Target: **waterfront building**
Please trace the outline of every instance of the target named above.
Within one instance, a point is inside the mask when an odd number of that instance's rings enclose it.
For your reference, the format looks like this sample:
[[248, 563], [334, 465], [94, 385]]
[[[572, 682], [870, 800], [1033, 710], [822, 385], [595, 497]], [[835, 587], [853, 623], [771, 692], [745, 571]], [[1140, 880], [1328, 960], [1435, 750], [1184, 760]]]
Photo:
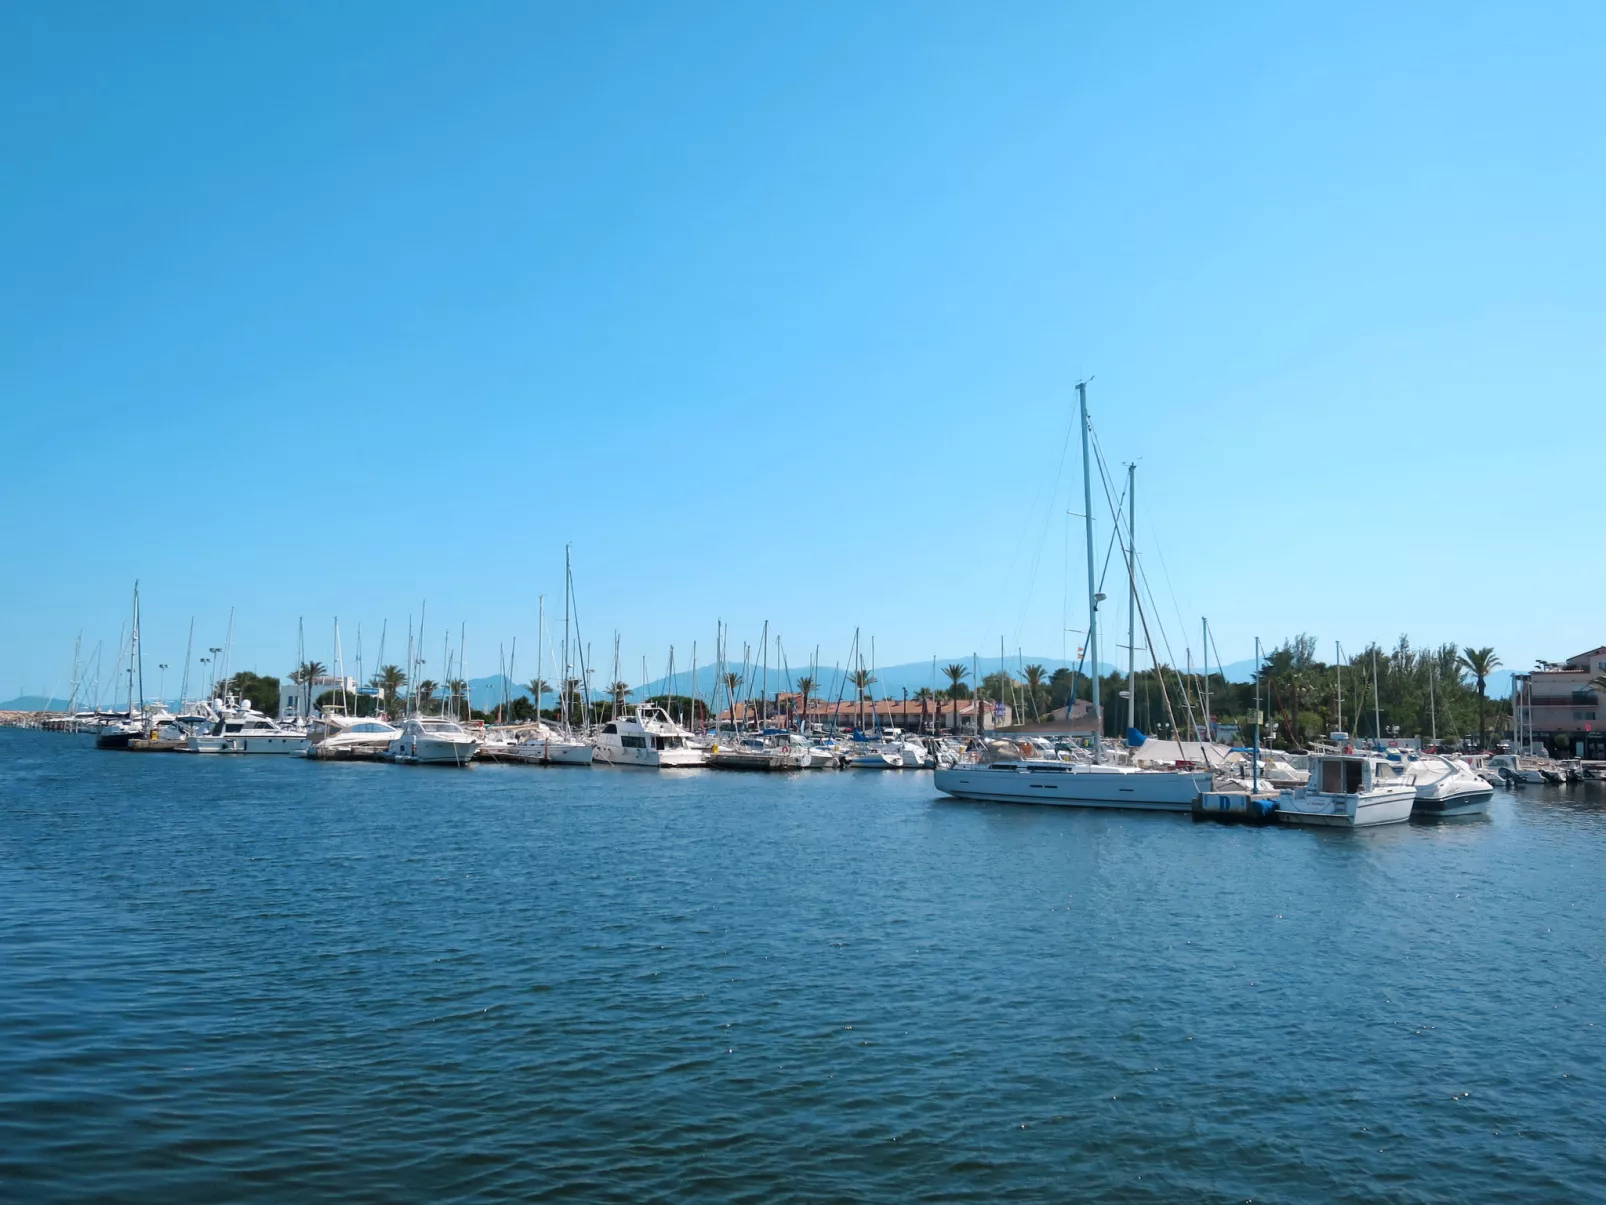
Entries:
[[1600, 722], [1606, 711], [1601, 702], [1601, 691], [1591, 682], [1606, 675], [1606, 645], [1568, 658], [1565, 662], [1541, 662], [1535, 670], [1518, 678], [1518, 705], [1523, 731], [1531, 730], [1533, 743], [1542, 742], [1553, 756], [1606, 760], [1606, 731]]
[[358, 685], [356, 678], [324, 675], [314, 678], [307, 684], [295, 683], [286, 678], [280, 693], [280, 704], [277, 719], [281, 723], [307, 717], [316, 709], [318, 700], [326, 694], [333, 693], [339, 696], [343, 690], [348, 700], [347, 707], [355, 707]]

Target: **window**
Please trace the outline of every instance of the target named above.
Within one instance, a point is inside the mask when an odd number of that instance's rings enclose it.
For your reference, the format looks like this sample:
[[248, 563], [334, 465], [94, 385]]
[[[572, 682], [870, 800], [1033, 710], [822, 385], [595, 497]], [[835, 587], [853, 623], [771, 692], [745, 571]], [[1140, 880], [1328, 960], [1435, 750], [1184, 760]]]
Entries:
[[646, 749], [646, 740], [643, 736], [626, 734], [621, 736], [621, 742], [624, 748]]

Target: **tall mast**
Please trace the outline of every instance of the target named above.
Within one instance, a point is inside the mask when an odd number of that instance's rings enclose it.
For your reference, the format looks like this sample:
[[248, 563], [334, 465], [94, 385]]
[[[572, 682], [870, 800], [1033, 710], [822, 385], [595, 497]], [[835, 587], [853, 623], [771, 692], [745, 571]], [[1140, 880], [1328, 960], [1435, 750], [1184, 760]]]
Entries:
[[1095, 567], [1089, 438], [1089, 423], [1086, 399], [1086, 381], [1080, 381], [1076, 386], [1079, 400], [1084, 478], [1084, 509], [1089, 619], [1088, 640], [1091, 662], [1091, 694], [1095, 721], [1094, 748], [1096, 761], [1099, 756], [1103, 730], [1103, 718], [1100, 688]]
[[1340, 642], [1335, 640], [1335, 666], [1337, 697], [1337, 710], [1338, 718], [1337, 727], [1338, 731], [1344, 731], [1342, 704], [1342, 655]]
[[1374, 646], [1373, 654], [1374, 670], [1373, 692], [1374, 696], [1374, 723], [1377, 728], [1379, 739], [1382, 740], [1382, 733], [1379, 698], [1380, 678], [1380, 672], [1378, 666], [1376, 646]]
[[191, 666], [191, 660], [193, 652], [194, 617], [192, 616], [189, 627], [189, 632], [187, 640], [185, 665], [181, 684], [180, 711], [182, 712], [187, 699]]
[[1128, 526], [1129, 608], [1129, 625], [1128, 648], [1129, 658], [1127, 724], [1129, 730], [1135, 727], [1135, 619], [1137, 602], [1135, 556], [1135, 463], [1128, 463], [1128, 500], [1127, 504]]
[[1203, 717], [1207, 740], [1214, 741], [1214, 736], [1209, 703], [1209, 648], [1208, 619], [1202, 616], [1202, 644], [1204, 677], [1203, 682]]
[[[537, 683], [544, 682], [544, 653], [545, 645], [544, 622], [544, 594], [538, 596], [537, 668]], [[537, 720], [541, 720], [541, 693], [537, 692], [535, 703]]]
[[135, 686], [136, 666], [138, 666], [139, 682], [139, 693], [141, 710], [143, 705], [142, 660], [140, 653], [139, 587], [137, 579], [134, 585], [132, 609], [132, 624], [129, 649], [128, 677], [129, 681], [128, 698], [128, 713], [131, 721], [135, 714]]
[[1436, 711], [1434, 689], [1434, 681], [1435, 671], [1437, 667], [1435, 663], [1430, 662], [1428, 680], [1430, 708], [1430, 740], [1437, 745], [1436, 726]]
[[568, 685], [571, 674], [569, 644], [570, 614], [570, 586], [571, 558], [570, 545], [566, 545], [565, 550], [564, 638], [563, 647], [563, 667], [561, 671], [560, 694], [560, 710], [561, 718], [566, 730], [570, 728], [570, 720], [568, 708]]

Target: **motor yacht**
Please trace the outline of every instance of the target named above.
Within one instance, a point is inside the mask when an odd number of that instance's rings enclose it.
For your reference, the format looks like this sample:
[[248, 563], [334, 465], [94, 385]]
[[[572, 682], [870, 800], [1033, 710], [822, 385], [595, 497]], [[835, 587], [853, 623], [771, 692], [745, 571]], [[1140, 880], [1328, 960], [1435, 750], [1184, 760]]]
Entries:
[[304, 753], [308, 741], [303, 733], [284, 728], [266, 715], [253, 709], [248, 699], [232, 705], [219, 700], [212, 705], [216, 717], [209, 731], [188, 734], [185, 747], [192, 753], [221, 753], [298, 755]]
[[1366, 827], [1408, 821], [1417, 800], [1416, 782], [1401, 759], [1359, 752], [1355, 753], [1311, 755], [1311, 780], [1305, 787], [1279, 792], [1276, 815], [1282, 822], [1352, 828]]
[[414, 715], [407, 718], [396, 735], [387, 744], [384, 755], [389, 760], [406, 764], [452, 765], [461, 766], [469, 764], [474, 758], [479, 747], [478, 739], [464, 730], [458, 723], [449, 719]]
[[309, 727], [310, 746], [307, 751], [308, 757], [327, 758], [377, 757], [386, 753], [391, 743], [401, 735], [401, 729], [376, 717], [358, 717], [332, 711], [315, 717]]
[[700, 767], [707, 764], [708, 752], [696, 740], [693, 734], [675, 722], [659, 706], [641, 705], [628, 714], [606, 722], [590, 740], [596, 760], [612, 765], [667, 769]]

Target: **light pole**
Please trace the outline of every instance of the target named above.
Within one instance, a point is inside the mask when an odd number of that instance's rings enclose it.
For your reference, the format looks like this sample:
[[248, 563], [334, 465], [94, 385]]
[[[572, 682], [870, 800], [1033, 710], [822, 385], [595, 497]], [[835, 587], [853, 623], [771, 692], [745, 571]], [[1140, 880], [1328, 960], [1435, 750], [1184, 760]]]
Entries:
[[161, 672], [159, 676], [158, 702], [165, 700], [165, 671], [168, 667], [168, 663], [159, 663], [158, 667]]
[[[209, 647], [209, 652], [211, 655], [210, 662], [216, 664], [217, 655], [222, 651], [221, 647]], [[222, 687], [223, 683], [214, 683], [213, 687]]]

